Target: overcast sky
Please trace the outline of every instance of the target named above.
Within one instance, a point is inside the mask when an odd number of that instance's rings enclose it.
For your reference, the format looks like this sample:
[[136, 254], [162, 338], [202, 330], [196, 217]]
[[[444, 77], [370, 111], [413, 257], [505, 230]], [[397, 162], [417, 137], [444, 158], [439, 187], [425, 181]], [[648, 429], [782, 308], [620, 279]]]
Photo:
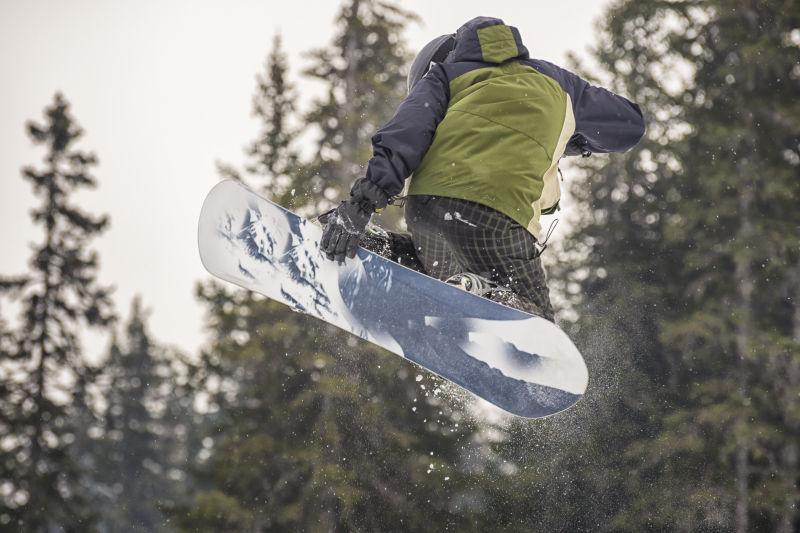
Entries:
[[[334, 32], [333, 20], [341, 2], [330, 0], [276, 1], [159, 1], [111, 2], [100, 0], [40, 1], [0, 2], [0, 274], [22, 273], [27, 267], [30, 242], [39, 240], [27, 214], [34, 203], [29, 184], [20, 178], [19, 167], [41, 161], [42, 151], [33, 148], [23, 130], [26, 119], [41, 120], [41, 112], [58, 89], [71, 102], [73, 114], [87, 133], [79, 146], [97, 153], [101, 164], [94, 170], [101, 188], [79, 197], [79, 203], [91, 212], [112, 214], [112, 227], [94, 242], [102, 260], [101, 280], [116, 287], [115, 298], [119, 311], [126, 315], [133, 295], [139, 293], [152, 311], [150, 327], [159, 340], [193, 352], [201, 345], [203, 309], [192, 295], [195, 282], [206, 277], [196, 249], [196, 222], [204, 196], [218, 179], [214, 160], [242, 163], [242, 148], [257, 132], [257, 122], [250, 117], [250, 106], [255, 74], [260, 71], [276, 30], [281, 32], [292, 64], [291, 69], [303, 102], [307, 102], [319, 88], [296, 77], [307, 63], [302, 52], [326, 45]], [[414, 51], [436, 35], [450, 32], [475, 15], [497, 16], [518, 27], [531, 55], [563, 64], [569, 50], [582, 54], [594, 40], [594, 24], [608, 0], [573, 0], [569, 2], [502, 0], [461, 0], [457, 1], [403, 0], [402, 6], [419, 14], [424, 24], [411, 27], [406, 35]], [[99, 354], [103, 340], [91, 338], [87, 351]]]

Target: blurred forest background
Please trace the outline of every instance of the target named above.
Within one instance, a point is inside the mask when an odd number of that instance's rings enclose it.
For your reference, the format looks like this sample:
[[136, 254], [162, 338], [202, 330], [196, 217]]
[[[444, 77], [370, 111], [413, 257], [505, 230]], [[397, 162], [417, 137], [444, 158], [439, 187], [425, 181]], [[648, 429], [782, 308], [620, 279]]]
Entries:
[[[29, 181], [39, 201], [31, 213], [44, 238], [32, 246], [29, 271], [0, 275], [0, 531], [644, 531], [800, 531], [800, 40], [800, 4], [792, 0], [618, 0], [599, 23], [594, 55], [599, 68], [587, 73], [577, 61], [569, 67], [641, 104], [649, 123], [646, 139], [628, 154], [580, 159], [565, 167], [570, 196], [564, 205], [571, 232], [548, 254], [550, 283], [561, 304], [561, 323], [586, 355], [591, 374], [589, 393], [574, 409], [549, 419], [530, 421], [485, 415], [470, 399], [407, 363], [282, 306], [211, 280], [198, 283], [196, 293], [207, 310], [208, 343], [198, 355], [164, 347], [149, 333], [147, 304], [136, 300], [130, 310], [113, 309], [107, 288], [96, 280], [103, 259], [92, 252], [92, 239], [113, 222], [114, 213], [87, 213], [76, 204], [75, 191], [101, 185], [92, 176], [96, 155], [75, 146], [82, 132], [65, 95], [58, 94], [25, 129], [45, 157], [11, 178]], [[219, 164], [221, 176], [236, 176], [282, 204], [310, 215], [331, 204], [362, 171], [370, 155], [369, 139], [404, 96], [405, 72], [412, 56], [401, 35], [414, 16], [388, 0], [344, 0], [330, 47], [311, 52], [307, 70], [291, 73], [277, 37], [254, 90], [253, 109], [262, 124], [259, 136], [248, 141], [242, 162]], [[81, 353], [80, 334], [89, 328], [112, 332], [113, 341], [104, 360], [91, 365]], [[329, 88], [307, 113], [298, 113], [294, 75], [318, 79]], [[298, 138], [313, 131], [315, 150], [299, 150]]]

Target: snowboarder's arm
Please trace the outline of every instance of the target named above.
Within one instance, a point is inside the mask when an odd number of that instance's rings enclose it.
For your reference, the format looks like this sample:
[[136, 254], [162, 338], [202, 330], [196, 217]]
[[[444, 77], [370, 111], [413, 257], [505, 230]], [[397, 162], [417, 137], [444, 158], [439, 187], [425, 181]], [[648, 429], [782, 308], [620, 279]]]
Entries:
[[532, 60], [532, 64], [539, 71], [555, 79], [571, 97], [576, 126], [574, 134], [567, 145], [565, 155], [576, 155], [588, 152], [606, 153], [611, 152], [624, 152], [637, 144], [644, 134], [645, 130], [644, 118], [639, 106], [625, 98], [600, 87], [594, 86], [573, 73], [543, 60]]
[[402, 191], [405, 179], [418, 167], [430, 145], [437, 127], [445, 115], [449, 100], [449, 82], [443, 68], [436, 63], [415, 87], [406, 99], [402, 102], [393, 118], [372, 137], [373, 150], [374, 154], [368, 165], [366, 178], [390, 196], [395, 196]]

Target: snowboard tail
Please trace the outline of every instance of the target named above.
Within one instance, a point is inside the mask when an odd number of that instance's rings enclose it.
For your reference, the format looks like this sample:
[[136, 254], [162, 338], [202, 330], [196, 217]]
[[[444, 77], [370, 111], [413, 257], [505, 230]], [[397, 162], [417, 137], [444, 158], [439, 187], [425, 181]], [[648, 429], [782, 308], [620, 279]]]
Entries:
[[515, 415], [531, 418], [547, 416], [568, 408], [581, 398], [589, 378], [582, 356], [565, 333], [550, 321], [484, 299], [429, 277], [359, 247], [356, 257], [340, 264], [327, 260], [319, 251], [321, 228], [261, 197], [237, 181], [225, 180], [216, 185], [206, 198], [200, 216], [198, 236], [201, 260], [208, 271], [217, 277], [290, 306], [294, 310], [314, 316], [395, 353]]

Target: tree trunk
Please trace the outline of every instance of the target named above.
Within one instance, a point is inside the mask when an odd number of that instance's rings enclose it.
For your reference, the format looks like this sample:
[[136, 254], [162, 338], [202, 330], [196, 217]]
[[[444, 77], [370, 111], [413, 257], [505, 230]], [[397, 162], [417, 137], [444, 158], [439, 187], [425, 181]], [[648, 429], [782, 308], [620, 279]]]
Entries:
[[[800, 477], [800, 448], [796, 442], [790, 439], [799, 433], [796, 420], [790, 413], [787, 425], [790, 441], [783, 449], [781, 455], [781, 472], [788, 488], [785, 505], [779, 521], [777, 529], [777, 533], [789, 533], [796, 531], [795, 526], [798, 520], [798, 507], [800, 507], [800, 487], [797, 482]], [[795, 353], [791, 351], [787, 355], [787, 368], [783, 374], [786, 384], [782, 401], [784, 405], [784, 411], [791, 413], [797, 401], [797, 391], [800, 386], [800, 361]], [[795, 268], [792, 283], [793, 323], [793, 342], [800, 347], [800, 263]]]
[[[754, 285], [750, 253], [746, 249], [735, 251], [735, 279], [738, 295], [738, 320], [736, 324], [735, 338], [738, 358], [737, 363], [739, 388], [738, 392], [742, 401], [746, 401], [749, 395], [748, 383], [747, 358], [750, 351], [753, 327], [753, 304], [752, 299]], [[747, 533], [749, 524], [749, 459], [750, 443], [737, 430], [734, 465], [735, 485], [735, 499], [734, 528], [737, 533]], [[743, 243], [747, 246], [753, 242], [754, 229], [751, 211], [755, 197], [754, 182], [745, 180], [739, 195], [739, 208], [740, 224], [736, 242]], [[734, 426], [739, 429], [748, 424], [747, 418], [741, 417]], [[747, 176], [746, 169], [741, 168], [747, 162], [743, 159], [740, 165], [740, 175]]]
[[793, 339], [796, 344], [800, 345], [800, 258], [798, 258], [798, 263], [795, 267], [794, 278], [793, 308]]
[[[35, 360], [38, 352], [35, 373], [36, 390], [32, 399], [36, 416], [32, 418], [34, 426], [31, 441], [31, 470], [33, 482], [29, 486], [31, 501], [35, 506], [38, 498], [47, 501], [37, 472], [41, 469], [46, 470], [50, 465], [39, 464], [47, 460], [42, 441], [47, 423], [42, 416], [46, 409], [47, 364], [52, 355], [48, 350], [50, 335], [48, 325], [51, 320], [51, 311], [50, 307], [55, 283], [52, 278], [53, 252], [53, 242], [55, 238], [55, 220], [54, 215], [57, 211], [55, 187], [52, 179], [48, 185], [45, 248], [47, 252], [47, 263], [41, 266], [43, 288], [41, 298], [37, 303], [32, 319], [28, 324], [31, 333], [36, 332], [30, 355], [32, 360]], [[28, 525], [36, 530], [36, 524], [44, 524], [43, 519], [35, 509]], [[55, 161], [49, 170], [55, 177], [57, 170]]]
[[800, 492], [798, 489], [798, 465], [800, 458], [800, 454], [796, 443], [790, 443], [784, 447], [782, 454], [782, 470], [790, 489], [787, 493], [786, 503], [777, 528], [777, 533], [791, 533], [797, 530], [793, 527], [797, 521], [798, 511], [798, 504], [800, 504]]
[[358, 57], [357, 59], [358, 48], [355, 36], [357, 29], [361, 0], [353, 0], [347, 23], [348, 27], [347, 31], [348, 35], [345, 48], [343, 52], [346, 63], [346, 73], [344, 78], [345, 86], [345, 101], [343, 102], [344, 120], [341, 124], [343, 139], [340, 151], [343, 170], [342, 177], [345, 181], [344, 186], [348, 185], [347, 180], [351, 180], [358, 176], [357, 164], [358, 166], [357, 155], [359, 146], [358, 130], [359, 126], [358, 121], [359, 111], [356, 107], [357, 95]]

